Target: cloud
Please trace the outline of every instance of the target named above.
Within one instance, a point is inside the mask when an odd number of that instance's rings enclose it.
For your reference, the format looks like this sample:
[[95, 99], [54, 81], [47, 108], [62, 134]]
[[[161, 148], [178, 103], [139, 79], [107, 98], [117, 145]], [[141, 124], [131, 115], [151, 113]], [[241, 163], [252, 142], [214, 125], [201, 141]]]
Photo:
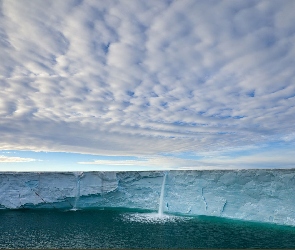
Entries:
[[10, 163], [25, 162], [31, 162], [36, 161], [38, 160], [30, 158], [14, 157], [10, 157], [2, 155], [0, 155], [0, 163]]
[[293, 149], [274, 150], [266, 148], [259, 151], [253, 148], [245, 152], [245, 150], [239, 151], [239, 149], [232, 149], [230, 153], [229, 150], [222, 152], [223, 151], [217, 152], [205, 153], [188, 157], [181, 157], [177, 154], [173, 156], [154, 156], [140, 157], [130, 160], [119, 159], [107, 160], [97, 160], [82, 162], [78, 162], [78, 164], [87, 165], [89, 167], [95, 165], [107, 169], [111, 169], [119, 167], [127, 167], [130, 169], [137, 170], [141, 168], [157, 170], [191, 170], [196, 169], [201, 170], [212, 169], [210, 170], [227, 169], [258, 169], [281, 168], [281, 169], [288, 168], [294, 168], [295, 160]]
[[246, 169], [251, 168], [255, 169], [260, 168], [264, 169], [273, 168], [279, 168], [283, 169], [288, 168], [294, 168], [295, 164], [295, 159], [293, 150], [280, 150], [276, 151], [258, 153], [254, 153], [250, 155], [234, 157], [226, 156], [220, 156], [215, 158], [205, 159], [204, 162], [205, 163], [212, 166], [215, 166], [215, 168], [230, 169]]
[[87, 165], [96, 165], [110, 168], [115, 167], [129, 167], [129, 169], [138, 170], [139, 168], [143, 168], [157, 170], [186, 169], [191, 169], [189, 168], [198, 169], [208, 169], [208, 164], [201, 164], [197, 161], [193, 160], [177, 158], [178, 157], [170, 157], [160, 156], [154, 157], [150, 156], [150, 157], [139, 158], [135, 160], [97, 160], [86, 162], [78, 162], [78, 164]]
[[44, 1], [16, 2], [3, 0], [0, 18], [0, 57], [5, 59], [0, 61], [0, 138], [0, 149], [59, 151], [114, 155], [156, 155], [167, 152], [179, 153], [184, 151], [203, 152], [268, 143], [274, 140], [293, 140], [295, 117], [295, 87], [294, 83], [295, 31], [292, 22], [294, 1], [193, 1], [114, 1], [96, 2], [86, 1], [58, 2]]

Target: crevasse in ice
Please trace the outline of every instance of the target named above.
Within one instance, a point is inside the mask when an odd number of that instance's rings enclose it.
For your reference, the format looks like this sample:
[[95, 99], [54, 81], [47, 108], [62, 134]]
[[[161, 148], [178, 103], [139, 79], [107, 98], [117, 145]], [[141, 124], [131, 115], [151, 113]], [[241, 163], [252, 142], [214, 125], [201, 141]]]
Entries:
[[[163, 199], [163, 213], [179, 213], [189, 215], [205, 215], [265, 222], [270, 222], [295, 226], [295, 170], [285, 170], [236, 170], [204, 171], [172, 171], [166, 172], [165, 191]], [[82, 172], [54, 172], [0, 173], [0, 208], [4, 209], [8, 208], [12, 209], [25, 208], [80, 209], [95, 207], [121, 207], [147, 209], [157, 211], [159, 206], [159, 199], [164, 176], [164, 172], [149, 171], [151, 172]]]

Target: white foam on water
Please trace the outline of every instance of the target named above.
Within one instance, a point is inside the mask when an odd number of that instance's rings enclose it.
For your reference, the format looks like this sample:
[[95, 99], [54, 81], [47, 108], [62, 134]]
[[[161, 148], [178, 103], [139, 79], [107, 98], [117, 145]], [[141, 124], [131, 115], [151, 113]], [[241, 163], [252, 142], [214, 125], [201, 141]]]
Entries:
[[73, 208], [67, 211], [78, 211], [82, 209]]
[[159, 215], [158, 213], [125, 213], [127, 214], [122, 214], [123, 220], [127, 221], [143, 223], [153, 223], [160, 224], [170, 222], [176, 222], [185, 221], [191, 219], [190, 217], [184, 217], [171, 215], [163, 214]]

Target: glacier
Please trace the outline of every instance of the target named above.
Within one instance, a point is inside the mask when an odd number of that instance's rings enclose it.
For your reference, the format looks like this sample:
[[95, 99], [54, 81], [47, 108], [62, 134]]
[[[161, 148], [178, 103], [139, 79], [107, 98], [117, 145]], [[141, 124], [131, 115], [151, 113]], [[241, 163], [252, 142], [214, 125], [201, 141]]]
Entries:
[[[55, 209], [62, 209], [113, 208], [122, 208], [143, 209], [155, 211], [159, 211], [160, 196], [162, 189], [162, 213], [180, 214], [190, 216], [204, 215], [288, 225], [295, 226], [295, 169], [278, 169], [274, 170], [260, 169], [252, 169], [250, 170], [195, 170], [179, 171], [175, 170], [167, 171], [93, 172], [0, 172], [0, 209], [40, 209], [44, 208]], [[165, 174], [165, 182], [163, 182]]]

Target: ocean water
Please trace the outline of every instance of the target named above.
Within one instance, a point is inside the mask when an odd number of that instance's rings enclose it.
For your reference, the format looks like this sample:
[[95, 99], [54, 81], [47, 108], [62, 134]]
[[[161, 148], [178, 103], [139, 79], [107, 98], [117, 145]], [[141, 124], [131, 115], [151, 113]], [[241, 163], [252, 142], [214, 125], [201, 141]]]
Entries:
[[53, 210], [24, 210], [0, 210], [0, 248], [5, 249], [27, 248], [44, 249], [48, 248], [53, 249], [81, 248], [85, 249], [98, 248], [217, 248], [295, 248], [295, 227], [239, 221], [206, 216], [188, 217], [173, 215], [164, 215], [160, 217], [156, 212], [138, 210], [116, 209], [92, 210], [63, 211]]

